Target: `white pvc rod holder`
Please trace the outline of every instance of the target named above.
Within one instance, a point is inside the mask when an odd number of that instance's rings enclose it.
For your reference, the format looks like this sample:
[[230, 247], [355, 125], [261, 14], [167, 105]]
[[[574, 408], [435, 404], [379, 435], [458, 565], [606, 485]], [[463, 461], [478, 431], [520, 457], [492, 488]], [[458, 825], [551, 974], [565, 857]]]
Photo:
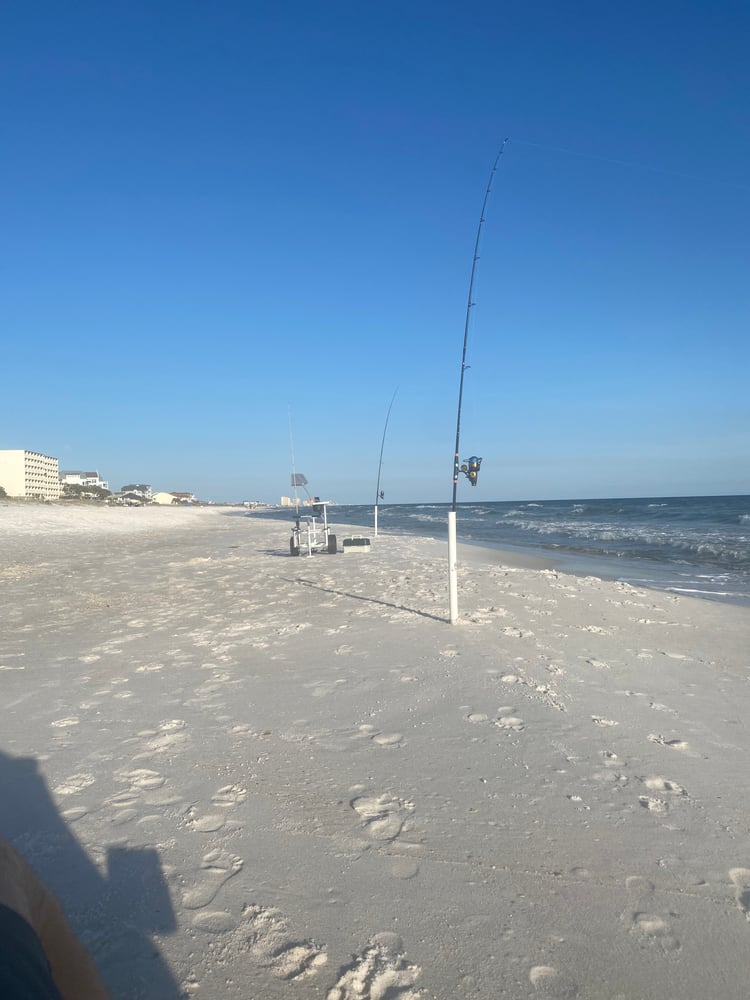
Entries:
[[458, 620], [458, 601], [457, 556], [456, 511], [448, 511], [448, 545], [449, 567], [449, 607], [451, 624], [456, 624]]

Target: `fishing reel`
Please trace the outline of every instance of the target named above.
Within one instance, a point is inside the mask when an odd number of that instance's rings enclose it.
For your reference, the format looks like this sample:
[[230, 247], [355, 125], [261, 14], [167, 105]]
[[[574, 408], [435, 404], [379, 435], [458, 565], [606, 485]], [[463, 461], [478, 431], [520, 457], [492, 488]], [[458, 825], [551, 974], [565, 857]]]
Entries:
[[479, 472], [481, 466], [482, 458], [475, 456], [471, 456], [460, 466], [460, 470], [467, 478], [472, 486], [476, 486]]

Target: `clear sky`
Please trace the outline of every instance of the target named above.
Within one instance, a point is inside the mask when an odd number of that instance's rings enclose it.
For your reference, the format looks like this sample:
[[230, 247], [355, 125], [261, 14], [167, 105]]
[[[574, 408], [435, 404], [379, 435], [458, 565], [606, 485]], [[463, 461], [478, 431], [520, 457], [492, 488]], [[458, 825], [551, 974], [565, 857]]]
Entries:
[[214, 500], [277, 499], [290, 491], [291, 449], [313, 492], [343, 503], [372, 503], [387, 406], [397, 388], [385, 445], [381, 486], [390, 502], [449, 501], [462, 341], [474, 240], [489, 172], [503, 138], [509, 139], [493, 185], [484, 226], [469, 335], [460, 453], [485, 459], [476, 490], [461, 482], [460, 501], [750, 492], [750, 8], [740, 0], [636, 0], [630, 3], [449, 0], [284, 2], [173, 0], [65, 4], [8, 2], [0, 7], [1, 220], [0, 253], [0, 448], [27, 448], [59, 457], [61, 469], [97, 469], [114, 489], [134, 481]]

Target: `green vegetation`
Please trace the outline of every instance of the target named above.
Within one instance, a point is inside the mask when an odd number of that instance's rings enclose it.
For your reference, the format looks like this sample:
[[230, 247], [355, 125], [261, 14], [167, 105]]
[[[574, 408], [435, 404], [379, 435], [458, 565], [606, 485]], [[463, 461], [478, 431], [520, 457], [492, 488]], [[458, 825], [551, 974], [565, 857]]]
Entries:
[[70, 499], [95, 500], [102, 501], [107, 499], [112, 496], [111, 492], [100, 487], [65, 483], [62, 488], [61, 499]]

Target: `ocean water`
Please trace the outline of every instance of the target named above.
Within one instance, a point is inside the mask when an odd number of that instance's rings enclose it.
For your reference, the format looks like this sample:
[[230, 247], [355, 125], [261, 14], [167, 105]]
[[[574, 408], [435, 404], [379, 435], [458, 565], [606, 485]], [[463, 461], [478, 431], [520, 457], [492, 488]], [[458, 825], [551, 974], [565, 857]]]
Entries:
[[[458, 541], [550, 557], [562, 571], [603, 577], [688, 595], [750, 605], [750, 496], [720, 496], [508, 502], [459, 503], [457, 518]], [[378, 510], [379, 531], [446, 537], [449, 504], [380, 504]], [[373, 506], [336, 505], [329, 508], [329, 521], [373, 528]]]

